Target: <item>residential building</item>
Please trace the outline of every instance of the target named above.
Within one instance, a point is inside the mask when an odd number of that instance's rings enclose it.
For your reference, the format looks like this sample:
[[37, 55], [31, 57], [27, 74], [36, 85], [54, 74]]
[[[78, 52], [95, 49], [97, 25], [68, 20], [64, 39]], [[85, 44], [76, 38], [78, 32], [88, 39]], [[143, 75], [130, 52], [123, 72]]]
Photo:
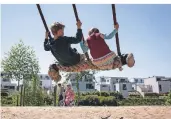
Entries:
[[130, 82], [129, 81], [127, 77], [97, 77], [96, 80], [95, 89], [99, 91], [107, 91], [105, 92], [112, 91], [116, 91], [120, 92], [123, 96], [124, 98], [128, 97], [129, 93], [127, 92], [132, 91], [132, 83]]
[[144, 79], [142, 78], [129, 78], [131, 79], [127, 79], [132, 83], [132, 89], [136, 91], [137, 90], [137, 86], [140, 85], [144, 85]]
[[16, 93], [17, 89], [17, 84], [16, 83], [12, 83], [10, 79], [4, 77], [5, 74], [3, 73], [1, 73], [1, 78], [0, 76], [1, 84], [1, 94], [3, 95], [4, 92], [4, 95], [9, 95], [15, 93]]
[[169, 93], [167, 92], [171, 91], [171, 78], [169, 78], [162, 76], [155, 76], [151, 77], [144, 79], [144, 84], [146, 85], [150, 85], [152, 88], [152, 92], [160, 94], [165, 93]]
[[[83, 76], [80, 80], [79, 78], [78, 84], [80, 93], [81, 92], [88, 92], [95, 91], [95, 87], [94, 76], [90, 74], [88, 75]], [[68, 78], [69, 82], [71, 83], [72, 87], [75, 92], [77, 91], [77, 82], [76, 77], [77, 79], [76, 75], [78, 75], [76, 73], [72, 73]]]

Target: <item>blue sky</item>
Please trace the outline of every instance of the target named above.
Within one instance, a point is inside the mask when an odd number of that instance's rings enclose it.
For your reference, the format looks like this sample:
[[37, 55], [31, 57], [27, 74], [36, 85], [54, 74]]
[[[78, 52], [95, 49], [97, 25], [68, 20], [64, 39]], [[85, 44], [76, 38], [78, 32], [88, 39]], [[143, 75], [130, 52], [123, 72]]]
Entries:
[[[116, 9], [117, 19], [120, 25], [119, 34], [121, 52], [124, 53], [132, 52], [134, 54], [136, 61], [135, 67], [131, 68], [124, 66], [124, 70], [121, 72], [118, 70], [100, 72], [98, 75], [111, 76], [142, 77], [146, 77], [155, 75], [164, 76], [171, 76], [171, 71], [169, 66], [171, 66], [171, 12], [171, 5], [126, 5], [117, 4]], [[41, 68], [41, 73], [47, 74], [49, 64], [53, 63], [54, 59], [50, 52], [44, 51], [43, 45], [45, 33], [45, 30], [40, 17], [37, 10], [36, 5], [32, 4], [33, 5], [1, 5], [1, 39], [1, 54], [3, 58], [5, 52], [9, 51], [10, 47], [15, 44], [19, 42], [19, 39], [22, 39], [26, 45], [32, 46], [36, 52], [37, 57]], [[91, 27], [98, 27], [102, 33], [110, 33], [113, 29], [113, 23], [112, 10], [111, 5], [107, 4], [103, 5], [102, 4], [94, 5], [76, 5], [80, 19], [82, 22], [82, 28], [86, 39], [88, 31]], [[52, 5], [47, 5], [43, 4], [45, 5], [41, 5], [43, 12], [47, 22], [48, 26], [52, 23], [56, 21], [63, 22], [66, 26], [65, 31], [65, 35], [70, 36], [74, 36], [76, 33], [76, 23], [73, 10], [71, 4], [64, 5], [60, 4]], [[111, 49], [116, 52], [115, 38], [114, 38], [106, 42]], [[81, 54], [82, 52], [79, 45], [73, 45], [73, 47], [76, 47]]]

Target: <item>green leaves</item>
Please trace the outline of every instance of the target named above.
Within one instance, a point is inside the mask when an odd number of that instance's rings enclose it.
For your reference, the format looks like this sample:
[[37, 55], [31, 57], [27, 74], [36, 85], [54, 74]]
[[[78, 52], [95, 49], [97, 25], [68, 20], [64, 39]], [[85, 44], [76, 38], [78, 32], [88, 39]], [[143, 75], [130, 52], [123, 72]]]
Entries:
[[37, 75], [37, 72], [38, 74], [40, 69], [37, 58], [36, 57], [35, 52], [30, 46], [26, 46], [22, 40], [20, 40], [18, 44], [13, 45], [8, 53], [5, 53], [5, 57], [3, 59], [1, 63], [2, 68], [4, 72], [8, 73], [8, 78], [12, 79], [16, 79], [18, 81], [25, 79], [23, 80], [30, 80], [33, 75]]

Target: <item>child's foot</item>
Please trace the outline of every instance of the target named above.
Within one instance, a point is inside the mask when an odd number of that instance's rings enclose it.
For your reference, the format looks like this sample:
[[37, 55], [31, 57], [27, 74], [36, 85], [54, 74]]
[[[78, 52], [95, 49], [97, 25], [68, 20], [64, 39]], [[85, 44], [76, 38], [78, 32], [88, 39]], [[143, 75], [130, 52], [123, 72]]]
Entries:
[[50, 65], [49, 69], [48, 74], [52, 80], [56, 81], [54, 82], [59, 82], [61, 79], [61, 74], [60, 76], [59, 71], [57, 67], [56, 68], [56, 64], [51, 64], [53, 65]]
[[134, 57], [132, 53], [128, 54], [128, 55], [126, 59], [126, 62], [128, 67], [133, 67], [135, 63], [135, 61]]

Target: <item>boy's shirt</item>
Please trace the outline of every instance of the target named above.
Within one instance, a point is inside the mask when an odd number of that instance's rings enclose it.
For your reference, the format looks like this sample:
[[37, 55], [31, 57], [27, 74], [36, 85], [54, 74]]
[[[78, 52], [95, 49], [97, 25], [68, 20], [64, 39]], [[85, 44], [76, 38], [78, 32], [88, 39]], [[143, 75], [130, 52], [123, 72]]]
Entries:
[[83, 37], [82, 30], [83, 29], [77, 29], [76, 37], [68, 37], [66, 36], [60, 37], [57, 39], [52, 41], [51, 44], [49, 44], [47, 39], [45, 39], [44, 46], [45, 51], [51, 51], [54, 57], [58, 60], [59, 64], [63, 65], [64, 66], [70, 66], [78, 64], [80, 61], [80, 54], [79, 54], [76, 52], [71, 48], [71, 44], [76, 44], [80, 43]]

